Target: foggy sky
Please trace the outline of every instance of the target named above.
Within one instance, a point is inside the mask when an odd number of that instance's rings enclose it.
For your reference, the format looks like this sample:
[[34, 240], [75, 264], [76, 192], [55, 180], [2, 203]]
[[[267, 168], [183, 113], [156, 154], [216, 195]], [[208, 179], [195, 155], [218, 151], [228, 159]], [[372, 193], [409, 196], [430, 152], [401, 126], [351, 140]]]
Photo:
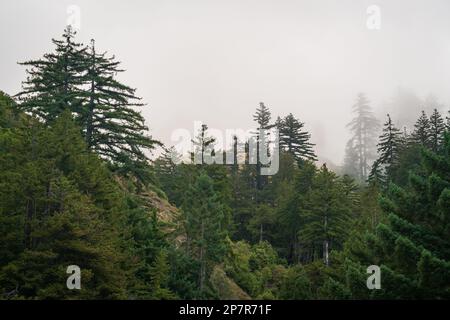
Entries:
[[[38, 0], [2, 0], [0, 16], [0, 89], [12, 95], [19, 91], [21, 81], [25, 80], [25, 70], [15, 62], [39, 57], [53, 49], [50, 39], [60, 36], [67, 21], [67, 6], [74, 4], [81, 8], [81, 26], [78, 39], [86, 44], [95, 37], [97, 49], [115, 54], [127, 71], [119, 77], [125, 83], [138, 89], [137, 93], [148, 104], [143, 113], [154, 137], [170, 146], [170, 134], [177, 128], [193, 129], [194, 121], [200, 120], [217, 129], [236, 128], [248, 129], [253, 126], [252, 115], [261, 100], [271, 109], [273, 119], [291, 112], [302, 121], [311, 132], [319, 156], [340, 163], [343, 158], [345, 143], [349, 135], [344, 125], [351, 120], [350, 110], [359, 91], [366, 92], [379, 117], [391, 111], [399, 117], [408, 110], [390, 110], [390, 100], [398, 88], [409, 90], [422, 99], [432, 92], [448, 109], [450, 102], [450, 0], [414, 1], [386, 0], [380, 1], [328, 0], [188, 0], [113, 1], [109, 0], [84, 1]], [[366, 25], [368, 5], [378, 5], [381, 11], [381, 29], [369, 30]]]

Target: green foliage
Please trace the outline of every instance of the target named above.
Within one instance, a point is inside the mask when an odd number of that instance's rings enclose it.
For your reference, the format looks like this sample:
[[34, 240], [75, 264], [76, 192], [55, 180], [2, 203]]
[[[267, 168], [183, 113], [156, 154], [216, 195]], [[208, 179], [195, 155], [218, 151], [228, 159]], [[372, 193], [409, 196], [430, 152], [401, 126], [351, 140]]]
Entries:
[[161, 156], [154, 161], [155, 175], [157, 183], [161, 186], [171, 203], [179, 207], [183, 203], [184, 197], [183, 197], [186, 186], [191, 180], [187, 166], [181, 163], [181, 155], [178, 154], [174, 148], [165, 150]]
[[187, 196], [182, 206], [184, 227], [186, 232], [186, 248], [188, 255], [198, 261], [200, 265], [199, 276], [198, 275], [200, 291], [204, 291], [207, 273], [211, 271], [214, 263], [220, 262], [225, 253], [226, 247], [226, 213], [223, 205], [213, 187], [213, 180], [206, 175], [206, 173], [201, 173], [187, 192]]
[[[125, 285], [126, 273], [119, 267], [124, 258], [117, 235], [119, 222], [117, 209], [121, 207], [114, 195], [117, 191], [106, 169], [97, 158], [86, 151], [78, 129], [73, 123], [69, 114], [65, 112], [53, 125], [51, 130], [47, 130], [33, 121], [27, 122], [20, 127], [0, 136], [1, 153], [0, 160], [3, 169], [1, 183], [0, 219], [5, 227], [1, 242], [5, 244], [9, 254], [2, 255], [0, 274], [0, 286], [7, 289], [18, 287], [19, 294], [23, 297], [52, 298], [114, 298], [125, 297]], [[64, 280], [67, 276], [64, 269], [73, 264], [79, 265], [83, 272], [83, 285], [85, 289], [79, 293], [67, 290]]]
[[310, 142], [310, 134], [303, 130], [304, 124], [298, 120], [291, 114], [290, 114], [276, 124], [279, 128], [280, 140], [280, 148], [293, 155], [293, 156], [296, 161], [310, 160], [315, 161], [317, 158], [312, 148], [315, 145]]
[[[11, 293], [8, 297], [18, 299], [137, 299], [154, 297], [167, 298], [171, 295], [164, 286], [165, 279], [158, 280], [159, 286], [152, 287], [151, 271], [164, 264], [157, 259], [157, 252], [166, 245], [155, 219], [148, 213], [139, 197], [120, 186], [109, 170], [107, 164], [87, 149], [79, 128], [73, 121], [70, 112], [64, 112], [53, 122], [46, 126], [23, 114], [16, 116], [10, 111], [2, 113], [2, 125], [0, 132], [0, 164], [3, 170], [0, 174], [0, 240], [2, 244], [0, 251], [0, 294]], [[82, 290], [68, 290], [66, 286], [66, 267], [77, 264], [81, 269], [81, 280]]]
[[251, 245], [243, 241], [230, 243], [230, 250], [224, 262], [224, 269], [227, 274], [231, 278], [245, 291], [253, 298], [264, 299], [272, 299], [278, 296], [278, 291], [281, 286], [286, 269], [281, 263], [276, 252], [268, 242], [261, 242], [255, 245]]
[[399, 129], [395, 127], [388, 113], [387, 117], [387, 121], [384, 125], [382, 134], [379, 138], [378, 149], [379, 157], [376, 165], [384, 165], [388, 177], [390, 177], [394, 168], [398, 163], [398, 154], [401, 147], [401, 134]]
[[161, 250], [157, 255], [149, 273], [151, 280], [151, 286], [152, 298], [160, 300], [166, 300], [173, 299], [176, 297], [170, 290], [166, 288], [168, 281], [168, 272], [170, 268], [168, 264], [167, 253]]
[[431, 131], [430, 126], [430, 122], [425, 112], [426, 111], [422, 111], [421, 115], [415, 124], [413, 133], [411, 135], [411, 140], [415, 143], [424, 146], [429, 147], [431, 138], [430, 135]]
[[82, 74], [85, 69], [85, 60], [86, 48], [80, 43], [75, 42], [74, 39], [76, 32], [67, 26], [62, 36], [62, 40], [52, 39], [52, 43], [56, 46], [54, 52], [45, 54], [41, 59], [27, 61], [19, 64], [29, 67], [27, 70], [28, 76], [26, 80], [23, 84], [23, 90], [17, 95], [22, 103], [20, 105], [20, 109], [32, 114], [48, 123], [53, 121], [68, 108], [79, 116], [83, 99], [83, 94], [80, 87], [85, 83]]
[[[63, 40], [51, 40], [56, 47], [54, 52], [46, 54], [42, 59], [28, 61], [21, 64], [30, 68], [26, 70], [29, 76], [24, 83], [23, 90], [17, 96], [21, 99], [20, 109], [38, 117], [49, 124], [67, 109], [72, 113], [84, 136], [87, 146], [101, 156], [115, 164], [123, 171], [131, 169], [129, 162], [141, 163], [147, 161], [147, 157], [144, 153], [144, 149], [151, 150], [159, 143], [146, 134], [147, 128], [144, 124], [144, 117], [133, 108], [142, 106], [135, 94], [135, 90], [121, 83], [116, 79], [116, 75], [122, 71], [114, 57], [107, 57], [105, 53], [97, 54], [93, 40], [90, 47], [74, 42], [75, 32], [69, 27], [64, 31]], [[146, 178], [141, 175], [136, 175], [137, 178]], [[143, 180], [148, 183], [148, 179]]]
[[[450, 161], [448, 157], [450, 148], [450, 138], [447, 134], [442, 145], [443, 152], [439, 154], [427, 149], [423, 149], [421, 166], [417, 174], [411, 174], [409, 184], [403, 187], [391, 184], [381, 201], [381, 206], [385, 212], [389, 213], [388, 224], [379, 224], [375, 234], [370, 236], [363, 240], [362, 251], [369, 253], [365, 257], [357, 255], [353, 252], [348, 251], [346, 255], [349, 261], [359, 261], [381, 265], [382, 289], [371, 292], [371, 298], [394, 299], [416, 299], [423, 298], [446, 299], [449, 295], [449, 248], [450, 244], [449, 231], [449, 206], [442, 206], [448, 200], [448, 190], [450, 166]], [[346, 286], [350, 291], [353, 298], [364, 298], [367, 294], [364, 290], [355, 288], [349, 285], [348, 280]]]
[[[209, 135], [207, 126], [203, 125], [193, 141], [192, 164], [179, 163], [184, 156], [169, 148], [151, 164], [145, 153], [160, 144], [148, 135], [144, 119], [137, 108], [143, 106], [133, 90], [115, 78], [122, 71], [114, 57], [98, 52], [93, 41], [87, 47], [74, 41], [75, 33], [68, 27], [60, 40], [53, 40], [56, 49], [39, 59], [24, 62], [28, 75], [17, 101], [0, 91], [0, 299], [362, 299], [450, 299], [450, 134], [445, 132], [444, 119], [435, 108], [429, 119], [423, 111], [411, 135], [396, 128], [389, 115], [378, 144], [379, 159], [374, 156], [375, 135], [378, 125], [365, 94], [359, 94], [353, 109], [356, 117], [348, 124], [353, 134], [347, 145], [343, 176], [338, 176], [324, 165], [318, 168], [309, 133], [304, 130], [304, 124], [290, 114], [271, 123], [271, 112], [262, 102], [253, 117], [258, 128], [247, 141], [234, 140], [233, 150], [237, 152], [239, 144], [245, 145], [245, 161], [239, 161], [236, 153], [232, 164], [210, 164], [207, 155], [225, 159], [224, 150], [215, 150], [215, 138]], [[263, 176], [259, 150], [267, 150], [268, 130], [276, 126], [280, 133], [279, 172], [272, 176]], [[381, 290], [369, 290], [366, 285], [367, 269], [371, 264], [381, 267]], [[70, 265], [80, 265], [82, 290], [67, 290], [67, 270]], [[257, 146], [257, 164], [250, 164], [252, 142]], [[169, 210], [174, 217], [165, 217]]]
[[299, 265], [288, 269], [282, 281], [279, 296], [280, 299], [291, 300], [299, 300], [310, 299], [313, 297], [312, 293], [310, 280], [304, 269]]
[[305, 222], [303, 228], [299, 231], [300, 239], [305, 243], [310, 243], [315, 252], [319, 252], [327, 265], [329, 262], [329, 253], [332, 248], [339, 248], [342, 244], [346, 237], [348, 229], [351, 210], [351, 200], [345, 192], [345, 190], [335, 174], [327, 169], [326, 165], [323, 165], [313, 180], [313, 186], [309, 195], [307, 208], [303, 214]]
[[344, 166], [345, 173], [352, 175], [361, 182], [365, 182], [368, 177], [371, 161], [375, 160], [376, 155], [375, 148], [377, 131], [378, 133], [379, 123], [373, 113], [369, 104], [369, 101], [364, 93], [359, 93], [356, 102], [353, 107], [353, 112], [355, 116], [347, 126], [350, 130], [352, 134], [352, 138], [348, 141], [346, 149], [346, 156]]
[[438, 152], [444, 140], [444, 138], [445, 126], [444, 121], [441, 115], [438, 111], [437, 109], [434, 109], [429, 121], [430, 125], [429, 131], [430, 141], [430, 147], [434, 152]]

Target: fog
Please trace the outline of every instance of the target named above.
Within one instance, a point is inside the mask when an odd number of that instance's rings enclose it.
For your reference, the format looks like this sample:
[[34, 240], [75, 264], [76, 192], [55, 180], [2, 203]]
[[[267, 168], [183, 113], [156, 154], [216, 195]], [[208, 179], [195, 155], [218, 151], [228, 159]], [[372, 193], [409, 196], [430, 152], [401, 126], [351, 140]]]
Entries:
[[[102, 1], [19, 0], [2, 3], [0, 26], [0, 89], [12, 95], [20, 91], [20, 84], [25, 78], [25, 70], [15, 62], [39, 57], [53, 48], [50, 39], [60, 36], [68, 20], [68, 7], [75, 4], [80, 10], [79, 40], [86, 44], [95, 37], [97, 48], [115, 54], [127, 71], [119, 77], [125, 83], [138, 89], [137, 93], [148, 105], [143, 111], [153, 136], [169, 146], [172, 131], [181, 128], [193, 130], [194, 121], [201, 120], [210, 127], [222, 130], [240, 128], [245, 130], [253, 126], [252, 115], [262, 100], [271, 110], [273, 119], [291, 112], [303, 122], [310, 131], [319, 157], [341, 164], [348, 134], [345, 124], [351, 120], [351, 108], [358, 92], [365, 91], [382, 122], [388, 111], [399, 125], [408, 124], [418, 117], [424, 101], [432, 95], [437, 99], [439, 108], [446, 110], [450, 104], [450, 4], [448, 0], [417, 1], [383, 0], [376, 1], [276, 0], [198, 0]], [[380, 14], [374, 25], [369, 24], [374, 15], [366, 9], [376, 4]]]

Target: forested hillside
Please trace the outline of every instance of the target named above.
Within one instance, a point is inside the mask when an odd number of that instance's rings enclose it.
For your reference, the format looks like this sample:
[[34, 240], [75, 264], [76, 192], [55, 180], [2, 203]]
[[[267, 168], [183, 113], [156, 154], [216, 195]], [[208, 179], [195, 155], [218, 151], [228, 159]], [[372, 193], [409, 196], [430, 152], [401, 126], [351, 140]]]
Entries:
[[[60, 40], [53, 40], [54, 50], [39, 59], [21, 62], [28, 72], [21, 92], [0, 95], [0, 299], [450, 299], [450, 113], [418, 114], [414, 129], [398, 128], [388, 114], [382, 123], [373, 115], [368, 97], [360, 93], [353, 108], [355, 118], [347, 125], [353, 136], [347, 143], [345, 161], [339, 175], [318, 162], [314, 145], [304, 123], [292, 114], [274, 115], [265, 103], [256, 104], [253, 116], [255, 132], [254, 141], [240, 141], [236, 136], [233, 148], [245, 150], [245, 161], [228, 164], [198, 164], [175, 161], [192, 155], [177, 155], [176, 150], [157, 141], [158, 131], [151, 136], [140, 110], [148, 107], [136, 94], [135, 90], [117, 79], [123, 70], [115, 57], [99, 51], [94, 40], [88, 46], [77, 42], [75, 33], [68, 27]], [[249, 144], [254, 143], [260, 148], [264, 140], [261, 129], [275, 129], [279, 132], [279, 171], [274, 175], [264, 175], [261, 163], [252, 164]], [[225, 152], [215, 147], [215, 139], [204, 124], [191, 144], [202, 154], [211, 149], [216, 153]], [[66, 268], [75, 264], [81, 268], [81, 290], [68, 290]], [[369, 290], [366, 285], [367, 267], [377, 265], [381, 270], [381, 290]], [[151, 155], [155, 149], [164, 150], [156, 159]]]

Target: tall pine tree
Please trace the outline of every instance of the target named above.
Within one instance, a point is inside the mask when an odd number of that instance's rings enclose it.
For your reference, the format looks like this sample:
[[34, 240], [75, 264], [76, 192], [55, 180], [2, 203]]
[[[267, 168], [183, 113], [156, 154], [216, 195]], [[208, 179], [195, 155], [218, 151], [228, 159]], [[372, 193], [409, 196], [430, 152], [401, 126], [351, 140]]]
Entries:
[[224, 207], [213, 188], [213, 181], [205, 173], [201, 173], [187, 192], [188, 194], [182, 206], [182, 210], [184, 215], [184, 223], [186, 234], [186, 248], [188, 255], [197, 260], [200, 266], [198, 273], [199, 288], [201, 292], [205, 290], [207, 276], [216, 262], [220, 262], [225, 253], [227, 233], [225, 227], [226, 220]]
[[[380, 200], [381, 207], [388, 216], [387, 221], [378, 225], [375, 231], [367, 234], [359, 239], [353, 239], [347, 243], [342, 261], [344, 268], [340, 272], [336, 272], [336, 277], [340, 278], [350, 292], [353, 299], [375, 298], [382, 299], [448, 299], [450, 294], [450, 178], [448, 174], [450, 170], [450, 135], [446, 134], [443, 144], [443, 152], [439, 154], [427, 149], [422, 149], [421, 155], [422, 159], [420, 171], [411, 173], [408, 185], [404, 188], [392, 183], [384, 196]], [[381, 266], [381, 289], [369, 291], [364, 286], [364, 281], [357, 285], [352, 279], [364, 279], [365, 268], [372, 264]], [[342, 276], [349, 272], [351, 267], [353, 271], [352, 278]]]
[[388, 118], [384, 126], [382, 135], [380, 137], [378, 145], [378, 151], [379, 157], [376, 165], [383, 165], [388, 175], [392, 175], [391, 174], [397, 164], [398, 158], [398, 154], [401, 147], [401, 142], [402, 140], [400, 131], [392, 122], [390, 115], [388, 113], [387, 118]]
[[358, 169], [358, 174], [357, 178], [362, 182], [366, 181], [371, 163], [376, 158], [375, 146], [376, 148], [376, 137], [379, 126], [379, 124], [372, 111], [367, 98], [364, 93], [359, 93], [356, 102], [353, 106], [353, 112], [355, 115], [354, 119], [346, 125], [352, 133], [353, 149], [348, 151], [357, 153], [357, 161], [356, 165]]
[[267, 179], [261, 175], [261, 171], [262, 165], [260, 159], [260, 150], [267, 150], [268, 148], [269, 132], [267, 131], [274, 127], [274, 124], [270, 123], [271, 118], [271, 114], [268, 108], [262, 101], [253, 116], [253, 120], [258, 124], [255, 140], [256, 146], [256, 169], [257, 175], [256, 180], [257, 189], [262, 190]]
[[425, 147], [430, 147], [430, 135], [431, 131], [430, 127], [430, 123], [426, 114], [425, 111], [422, 111], [421, 115], [414, 125], [414, 130], [411, 135], [411, 141], [417, 144], [421, 145]]
[[75, 32], [69, 27], [64, 31], [63, 40], [52, 40], [56, 47], [55, 52], [45, 54], [42, 59], [28, 61], [20, 64], [27, 66], [28, 79], [23, 83], [23, 90], [16, 95], [21, 102], [20, 109], [35, 115], [48, 123], [54, 120], [66, 109], [70, 111], [80, 127], [89, 148], [113, 163], [117, 163], [123, 166], [130, 166], [129, 162], [140, 165], [145, 165], [148, 160], [144, 150], [151, 150], [159, 143], [146, 134], [147, 128], [144, 123], [144, 117], [134, 108], [142, 106], [135, 94], [135, 90], [119, 82], [116, 78], [116, 74], [123, 71], [114, 57], [107, 57], [105, 53], [97, 53], [93, 40], [90, 47], [74, 42]]
[[152, 150], [158, 142], [145, 134], [148, 130], [144, 123], [144, 118], [134, 107], [144, 106], [139, 102], [140, 98], [135, 95], [135, 90], [119, 82], [116, 78], [116, 74], [125, 71], [119, 68], [120, 62], [116, 61], [114, 56], [108, 57], [103, 53], [96, 52], [95, 43], [92, 39], [89, 50], [85, 52], [84, 56], [86, 72], [83, 77], [89, 88], [82, 93], [85, 99], [82, 111], [82, 119], [81, 124], [88, 147], [107, 159], [114, 162], [122, 159], [125, 155], [135, 161], [146, 161], [147, 158], [143, 150]]
[[23, 90], [16, 95], [19, 99], [21, 103], [20, 108], [24, 111], [28, 112], [38, 117], [48, 123], [57, 118], [64, 110], [68, 109], [79, 117], [81, 116], [81, 112], [83, 100], [82, 87], [86, 69], [86, 48], [80, 43], [75, 42], [74, 38], [77, 33], [68, 26], [64, 31], [62, 40], [52, 39], [52, 43], [56, 46], [55, 51], [44, 55], [41, 59], [28, 61], [19, 63], [29, 68], [27, 70], [28, 75], [27, 79], [23, 83]]
[[312, 243], [313, 251], [318, 252], [323, 259], [325, 265], [329, 265], [330, 259], [330, 251], [334, 248], [340, 248], [342, 245], [348, 232], [349, 220], [351, 212], [351, 206], [350, 199], [347, 195], [344, 187], [335, 174], [329, 170], [324, 164], [313, 179], [313, 184], [307, 200], [307, 206], [303, 213], [304, 224], [299, 233], [301, 241]]
[[292, 154], [295, 160], [299, 162], [306, 160], [317, 160], [316, 156], [313, 149], [314, 144], [310, 143], [310, 134], [303, 130], [305, 124], [296, 119], [291, 113], [281, 121], [277, 120], [277, 126], [279, 127], [280, 143], [280, 147], [284, 150]]
[[430, 125], [429, 131], [430, 141], [430, 146], [432, 151], [436, 152], [439, 150], [444, 138], [445, 126], [444, 121], [441, 115], [438, 111], [437, 109], [434, 109], [429, 121]]

